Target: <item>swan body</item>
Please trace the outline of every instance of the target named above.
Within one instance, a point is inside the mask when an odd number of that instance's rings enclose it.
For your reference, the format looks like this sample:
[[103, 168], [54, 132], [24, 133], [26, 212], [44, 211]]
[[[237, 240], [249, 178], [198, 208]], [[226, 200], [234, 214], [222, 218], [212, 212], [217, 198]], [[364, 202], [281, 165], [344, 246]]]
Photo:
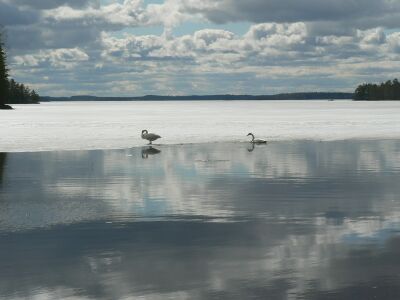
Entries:
[[149, 144], [152, 144], [152, 141], [154, 141], [162, 137], [158, 135], [153, 133], [148, 133], [148, 131], [146, 130], [142, 130], [141, 136], [143, 140], [144, 139], [145, 139], [149, 141]]
[[255, 139], [254, 135], [252, 133], [248, 133], [247, 136], [251, 136], [252, 138], [251, 143], [256, 144], [265, 144], [268, 142], [265, 140], [259, 139]]

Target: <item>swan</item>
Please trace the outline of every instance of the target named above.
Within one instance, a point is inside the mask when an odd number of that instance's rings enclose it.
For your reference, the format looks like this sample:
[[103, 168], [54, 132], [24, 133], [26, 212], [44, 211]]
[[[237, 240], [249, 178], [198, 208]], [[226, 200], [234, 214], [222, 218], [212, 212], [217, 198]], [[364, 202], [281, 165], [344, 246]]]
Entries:
[[148, 131], [146, 130], [142, 130], [141, 136], [143, 140], [144, 139], [145, 139], [149, 141], [149, 144], [152, 144], [152, 141], [154, 141], [162, 137], [158, 135], [153, 133], [148, 133]]
[[252, 133], [248, 133], [247, 136], [251, 136], [252, 138], [251, 143], [256, 144], [265, 144], [268, 142], [265, 140], [259, 139], [255, 139], [254, 135]]

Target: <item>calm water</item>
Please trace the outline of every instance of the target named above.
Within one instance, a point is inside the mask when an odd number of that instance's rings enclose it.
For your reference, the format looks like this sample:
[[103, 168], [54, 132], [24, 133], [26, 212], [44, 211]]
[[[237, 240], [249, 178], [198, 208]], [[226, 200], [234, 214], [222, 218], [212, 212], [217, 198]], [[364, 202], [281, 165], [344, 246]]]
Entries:
[[0, 154], [0, 299], [293, 299], [400, 299], [400, 141], [362, 141], [316, 142], [275, 142], [252, 149], [247, 143], [232, 143], [144, 147], [124, 150], [17, 153]]

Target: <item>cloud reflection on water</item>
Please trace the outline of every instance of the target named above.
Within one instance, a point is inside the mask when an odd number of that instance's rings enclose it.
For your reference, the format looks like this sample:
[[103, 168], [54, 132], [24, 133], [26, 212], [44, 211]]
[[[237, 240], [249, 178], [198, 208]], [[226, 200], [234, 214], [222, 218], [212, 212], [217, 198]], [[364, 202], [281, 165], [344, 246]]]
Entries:
[[395, 299], [399, 289], [399, 247], [400, 209], [398, 200], [400, 172], [399, 141], [344, 141], [340, 142], [275, 142], [248, 153], [246, 144], [208, 144], [160, 147], [161, 153], [142, 160], [142, 149], [9, 154], [0, 195], [0, 268], [7, 271], [0, 273], [0, 298], [15, 299], [41, 294], [50, 298], [57, 294], [94, 299], [117, 299], [144, 296], [150, 299], [181, 298], [257, 298], [284, 299], [302, 298], [313, 299], [352, 299], [349, 295], [383, 295], [382, 285], [387, 287], [388, 299]]

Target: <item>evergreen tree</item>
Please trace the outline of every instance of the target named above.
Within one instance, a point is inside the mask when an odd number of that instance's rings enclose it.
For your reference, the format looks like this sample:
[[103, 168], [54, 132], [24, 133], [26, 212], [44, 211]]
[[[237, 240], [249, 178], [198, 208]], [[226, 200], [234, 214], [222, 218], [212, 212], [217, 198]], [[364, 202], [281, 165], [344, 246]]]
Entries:
[[32, 90], [30, 94], [30, 96], [31, 102], [35, 103], [39, 103], [40, 99], [40, 96], [34, 91], [36, 90]]
[[39, 103], [40, 97], [35, 91], [31, 91], [29, 87], [27, 87], [23, 84], [19, 84], [13, 79], [8, 79], [8, 70], [6, 62], [6, 54], [4, 49], [4, 45], [1, 39], [1, 33], [0, 36], [0, 108], [5, 108], [10, 109], [11, 107], [4, 104], [29, 103]]
[[0, 38], [0, 105], [4, 105], [5, 104], [7, 100], [8, 90], [8, 71], [6, 63], [6, 56], [1, 38], [1, 35]]
[[394, 100], [400, 100], [400, 83], [397, 78], [393, 80], [393, 86]]
[[360, 85], [356, 88], [353, 99], [358, 100], [400, 100], [400, 84], [397, 78], [393, 80], [389, 80], [383, 83], [379, 84], [364, 84]]
[[354, 95], [354, 99], [357, 100], [363, 100], [367, 98], [367, 85], [365, 84], [361, 85], [359, 85], [356, 89]]
[[10, 103], [13, 103], [14, 99], [16, 99], [16, 86], [17, 84], [14, 79], [10, 79], [9, 84], [9, 92], [8, 94]]

